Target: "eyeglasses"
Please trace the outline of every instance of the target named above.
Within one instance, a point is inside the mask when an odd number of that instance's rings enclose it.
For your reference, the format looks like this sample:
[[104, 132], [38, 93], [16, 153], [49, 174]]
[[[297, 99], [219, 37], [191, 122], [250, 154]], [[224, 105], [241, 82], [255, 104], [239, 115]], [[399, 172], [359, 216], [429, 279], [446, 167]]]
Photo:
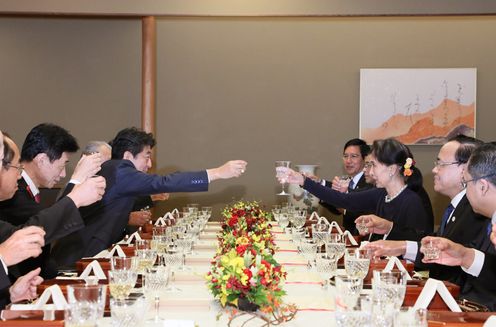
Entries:
[[343, 154], [343, 159], [352, 159], [354, 160], [362, 156], [359, 154]]
[[493, 173], [479, 177], [474, 178], [469, 180], [465, 180], [464, 176], [462, 174], [461, 183], [462, 187], [465, 188], [466, 188], [469, 182], [475, 182], [481, 179], [483, 179], [491, 177], [495, 175], [496, 175], [496, 173]]
[[13, 168], [17, 169], [18, 173], [21, 174], [22, 174], [22, 173], [24, 169], [23, 165], [16, 166], [14, 165], [8, 164], [5, 166], [9, 168]]
[[433, 162], [435, 167], [441, 167], [450, 165], [454, 165], [455, 164], [460, 165], [461, 163], [457, 161], [451, 162], [445, 162], [440, 160], [436, 160]]

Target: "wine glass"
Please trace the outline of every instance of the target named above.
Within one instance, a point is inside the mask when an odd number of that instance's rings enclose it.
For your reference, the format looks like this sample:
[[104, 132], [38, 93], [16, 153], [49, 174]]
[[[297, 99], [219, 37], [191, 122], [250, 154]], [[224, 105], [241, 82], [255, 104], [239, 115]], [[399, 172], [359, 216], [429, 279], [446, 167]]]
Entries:
[[285, 178], [287, 177], [284, 172], [284, 171], [279, 168], [283, 168], [281, 167], [289, 168], [290, 164], [290, 161], [277, 161], [275, 162], [276, 172], [276, 177], [281, 179], [282, 190], [279, 194], [278, 192], [277, 195], [281, 195], [286, 196], [284, 195], [289, 195], [289, 193], [285, 192], [285, 186], [286, 182], [287, 182]]
[[346, 248], [346, 246], [345, 241], [341, 234], [333, 233], [328, 235], [328, 238], [326, 244], [326, 252], [327, 254], [336, 256], [338, 260], [344, 255]]
[[151, 297], [154, 301], [155, 313], [154, 317], [148, 320], [154, 322], [160, 322], [164, 320], [159, 316], [160, 298], [160, 293], [164, 291], [167, 285], [168, 279], [168, 272], [166, 266], [159, 266], [154, 269], [149, 269], [143, 276], [143, 291], [146, 297]]
[[345, 269], [348, 276], [356, 278], [364, 279], [367, 274], [369, 269], [370, 261], [371, 254], [369, 250], [357, 249], [347, 249], [345, 253]]

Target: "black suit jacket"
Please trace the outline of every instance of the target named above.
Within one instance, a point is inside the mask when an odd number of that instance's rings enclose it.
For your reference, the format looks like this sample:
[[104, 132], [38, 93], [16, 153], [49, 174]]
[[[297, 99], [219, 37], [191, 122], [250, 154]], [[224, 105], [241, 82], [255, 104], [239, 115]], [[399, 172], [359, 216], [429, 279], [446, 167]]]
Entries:
[[[487, 218], [474, 212], [465, 194], [456, 207], [452, 215], [449, 223], [447, 224], [443, 234], [441, 235], [439, 229], [432, 235], [443, 237], [451, 240], [451, 241], [465, 245], [470, 245], [476, 239], [485, 232], [488, 220]], [[460, 267], [447, 266], [436, 264], [422, 264], [423, 254], [418, 250], [415, 263], [416, 269], [429, 270], [429, 276], [441, 280], [447, 280], [458, 284], [462, 283], [461, 277], [464, 273]], [[420, 241], [418, 247], [420, 250]]]
[[[84, 223], [78, 209], [70, 198], [64, 197], [52, 206], [41, 211], [27, 220], [23, 226], [15, 226], [3, 220], [0, 220], [0, 244], [7, 239], [17, 230], [23, 227], [31, 225], [42, 226], [46, 232], [45, 239], [46, 245], [57, 239], [75, 231], [83, 227]], [[3, 308], [10, 300], [8, 289], [10, 282], [2, 267], [0, 267], [0, 308]]]
[[[343, 216], [343, 227], [347, 230], [353, 235], [359, 235], [358, 231], [356, 227], [355, 221], [359, 216], [372, 213], [368, 211], [354, 211], [346, 210]], [[358, 192], [369, 189], [374, 187], [374, 185], [366, 183], [365, 176], [363, 173], [357, 184], [355, 188], [348, 192]], [[335, 214], [340, 214], [340, 211], [334, 206], [323, 201], [320, 201], [320, 204], [331, 212]], [[326, 180], [325, 185], [328, 187], [332, 187], [332, 182]]]
[[72, 234], [57, 242], [52, 251], [52, 256], [59, 266], [73, 266], [75, 262], [83, 257], [92, 256], [109, 247], [114, 243], [120, 240], [136, 198], [140, 196], [166, 192], [185, 192], [206, 191], [208, 187], [208, 177], [206, 171], [183, 173], [176, 173], [164, 176], [143, 173], [137, 170], [130, 160], [109, 160], [103, 164], [99, 175], [106, 178], [106, 191], [101, 201], [80, 210], [86, 225], [84, 229]]
[[[485, 253], [485, 258], [483, 266], [479, 276], [476, 277], [466, 273], [462, 276], [465, 277], [461, 286], [460, 297], [485, 305], [492, 311], [496, 311], [496, 251], [494, 246], [490, 240], [489, 235], [486, 228], [485, 232], [481, 232], [477, 238], [473, 243], [473, 247]], [[487, 226], [491, 223], [490, 219], [487, 219]]]
[[4, 308], [10, 301], [10, 296], [9, 292], [10, 280], [5, 271], [3, 267], [0, 266], [0, 310]]
[[[41, 204], [36, 202], [31, 192], [27, 191], [27, 184], [23, 177], [18, 182], [18, 189], [11, 199], [0, 202], [0, 216], [2, 216], [4, 220], [16, 226], [24, 224], [30, 218], [46, 207]], [[40, 275], [45, 279], [50, 279], [56, 277], [57, 273], [56, 266], [52, 263], [50, 263], [50, 245], [48, 244], [42, 248], [42, 253], [37, 258], [30, 258], [14, 266], [9, 268], [9, 274], [12, 281], [38, 267], [42, 268]]]

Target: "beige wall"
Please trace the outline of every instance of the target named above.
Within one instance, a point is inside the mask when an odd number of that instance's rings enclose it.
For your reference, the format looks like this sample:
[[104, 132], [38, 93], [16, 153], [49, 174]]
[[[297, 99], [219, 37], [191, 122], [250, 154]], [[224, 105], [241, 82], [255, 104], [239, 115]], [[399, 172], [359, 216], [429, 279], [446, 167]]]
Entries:
[[[496, 99], [494, 90], [496, 72], [494, 39], [496, 32], [496, 17], [484, 17], [374, 18], [160, 18], [157, 23], [157, 139], [157, 168], [161, 173], [215, 166], [231, 158], [241, 158], [249, 161], [248, 172], [240, 179], [213, 184], [209, 193], [174, 195], [170, 202], [162, 206], [162, 210], [192, 202], [220, 206], [233, 198], [258, 199], [270, 205], [277, 200], [275, 193], [278, 188], [274, 176], [274, 160], [287, 159], [297, 163], [316, 163], [321, 165], [319, 176], [340, 174], [342, 143], [358, 134], [359, 69], [378, 67], [390, 68], [473, 67], [478, 68], [477, 136], [486, 140], [496, 139], [492, 126], [495, 116], [492, 106]], [[4, 77], [0, 89], [2, 104], [0, 119], [2, 128], [14, 131], [19, 140], [34, 123], [51, 120], [66, 126], [83, 142], [93, 138], [110, 138], [120, 127], [139, 124], [140, 20], [0, 18], [0, 71]], [[446, 204], [446, 199], [432, 194], [432, 163], [438, 150], [436, 146], [413, 146], [413, 150], [438, 214]]]

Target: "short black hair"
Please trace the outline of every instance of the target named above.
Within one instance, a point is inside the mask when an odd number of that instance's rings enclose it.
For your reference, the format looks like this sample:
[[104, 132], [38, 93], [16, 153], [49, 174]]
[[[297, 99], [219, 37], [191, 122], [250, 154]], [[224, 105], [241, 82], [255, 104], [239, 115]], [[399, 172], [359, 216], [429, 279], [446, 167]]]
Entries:
[[147, 133], [135, 127], [127, 128], [122, 130], [117, 134], [113, 140], [109, 142], [109, 143], [112, 148], [112, 159], [123, 159], [124, 153], [128, 150], [134, 157], [141, 152], [142, 152], [145, 146], [150, 146], [150, 149], [154, 147], [156, 143], [152, 133]]
[[447, 142], [457, 142], [461, 145], [458, 148], [455, 153], [455, 159], [458, 164], [463, 164], [467, 163], [471, 155], [475, 149], [484, 143], [481, 140], [461, 134], [459, 134], [450, 138]]
[[483, 178], [487, 180], [492, 184], [496, 186], [496, 145], [492, 143], [485, 143], [476, 148], [469, 159], [467, 169], [473, 179], [479, 179]]
[[360, 148], [360, 152], [363, 160], [369, 153], [370, 155], [370, 146], [363, 140], [358, 138], [354, 138], [346, 142], [345, 146], [344, 144], [343, 153], [344, 153], [349, 146], [357, 146]]
[[52, 123], [43, 123], [34, 127], [27, 135], [22, 147], [20, 162], [31, 162], [39, 153], [45, 153], [51, 162], [60, 159], [60, 158], [64, 152], [74, 153], [80, 149], [76, 139], [65, 129]]

